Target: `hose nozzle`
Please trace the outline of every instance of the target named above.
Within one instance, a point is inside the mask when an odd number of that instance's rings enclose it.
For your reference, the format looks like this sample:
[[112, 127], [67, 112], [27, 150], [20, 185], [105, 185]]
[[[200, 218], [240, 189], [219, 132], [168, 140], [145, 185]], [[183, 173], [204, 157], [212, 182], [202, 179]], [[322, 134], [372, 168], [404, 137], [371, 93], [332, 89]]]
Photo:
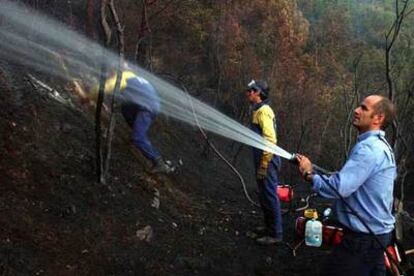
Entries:
[[[334, 173], [322, 168], [317, 165], [312, 163], [312, 167], [313, 171], [314, 171], [320, 174], [328, 175], [332, 175]], [[299, 164], [297, 157], [297, 153], [293, 153], [289, 159], [288, 160], [290, 163], [298, 166]]]
[[289, 157], [289, 162], [295, 165], [298, 165], [299, 164], [297, 158], [297, 154], [295, 153], [294, 152], [290, 158]]

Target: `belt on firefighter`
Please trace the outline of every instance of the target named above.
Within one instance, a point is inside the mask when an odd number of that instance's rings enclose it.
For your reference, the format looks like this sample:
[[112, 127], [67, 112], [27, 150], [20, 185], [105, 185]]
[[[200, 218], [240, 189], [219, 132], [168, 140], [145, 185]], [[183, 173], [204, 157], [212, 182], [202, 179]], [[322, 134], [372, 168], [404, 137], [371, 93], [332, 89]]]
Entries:
[[[357, 231], [355, 231], [343, 225], [340, 226], [344, 229], [343, 230], [345, 235], [365, 236], [374, 236], [370, 233], [363, 232]], [[392, 231], [389, 233], [387, 233], [375, 235], [375, 236], [380, 237], [389, 237], [387, 236], [391, 235]]]

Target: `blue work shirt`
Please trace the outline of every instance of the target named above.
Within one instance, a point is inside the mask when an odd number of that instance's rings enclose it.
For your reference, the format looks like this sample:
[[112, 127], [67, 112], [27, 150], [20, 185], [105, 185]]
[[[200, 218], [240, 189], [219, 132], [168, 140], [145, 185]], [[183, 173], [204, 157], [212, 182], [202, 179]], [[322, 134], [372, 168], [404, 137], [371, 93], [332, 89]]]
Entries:
[[140, 77], [135, 75], [130, 77], [126, 79], [127, 83], [126, 87], [121, 91], [121, 96], [125, 104], [129, 104], [134, 103], [139, 109], [146, 110], [154, 114], [158, 114], [160, 110], [160, 100], [157, 92], [153, 86], [146, 80]]
[[[120, 83], [120, 95], [116, 95], [121, 97], [123, 105], [132, 106], [136, 108], [135, 110], [133, 107], [134, 115], [136, 109], [148, 111], [154, 114], [158, 114], [160, 110], [160, 99], [158, 94], [155, 88], [145, 79], [139, 76], [133, 71], [126, 70], [122, 72], [122, 77]], [[110, 78], [106, 80], [104, 89], [105, 93], [112, 93], [116, 85], [117, 75], [113, 74]], [[92, 90], [91, 94], [97, 97], [99, 87], [97, 84]]]
[[[396, 177], [396, 167], [394, 155], [392, 149], [386, 141], [384, 132], [379, 130], [366, 132], [358, 136], [358, 141], [352, 150], [348, 160], [340, 171], [329, 177], [325, 177], [329, 182], [368, 225], [373, 231], [377, 235], [388, 233], [394, 229], [395, 220], [392, 214], [393, 196], [394, 181]], [[339, 222], [353, 231], [370, 233], [357, 217], [351, 213], [342, 201], [338, 199], [337, 195], [323, 180], [320, 175], [313, 176], [313, 190], [325, 198], [337, 199], [336, 204], [336, 211]]]

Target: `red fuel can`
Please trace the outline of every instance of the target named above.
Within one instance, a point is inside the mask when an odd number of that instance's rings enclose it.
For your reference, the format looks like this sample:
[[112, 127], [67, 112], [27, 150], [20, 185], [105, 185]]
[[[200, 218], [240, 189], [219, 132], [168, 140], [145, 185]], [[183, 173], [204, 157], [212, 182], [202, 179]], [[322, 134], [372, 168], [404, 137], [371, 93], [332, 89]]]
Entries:
[[277, 188], [277, 194], [280, 200], [280, 201], [285, 202], [290, 202], [293, 198], [293, 188], [289, 185], [278, 185]]

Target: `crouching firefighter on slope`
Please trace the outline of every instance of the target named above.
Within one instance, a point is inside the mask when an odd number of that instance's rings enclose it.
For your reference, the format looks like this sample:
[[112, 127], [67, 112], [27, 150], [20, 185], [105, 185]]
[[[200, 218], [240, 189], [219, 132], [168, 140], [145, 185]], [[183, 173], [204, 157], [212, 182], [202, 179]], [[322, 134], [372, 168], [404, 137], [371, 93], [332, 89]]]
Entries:
[[[120, 84], [120, 93], [121, 111], [124, 118], [128, 124], [132, 129], [132, 141], [136, 148], [148, 159], [152, 162], [153, 166], [151, 170], [152, 173], [171, 173], [175, 171], [174, 167], [164, 160], [158, 150], [152, 144], [148, 138], [147, 133], [153, 121], [158, 114], [160, 109], [160, 100], [156, 89], [145, 79], [139, 76], [129, 68], [127, 64], [123, 64], [122, 76]], [[105, 82], [104, 93], [113, 93], [117, 78], [117, 73], [114, 68]], [[98, 84], [92, 88], [91, 95], [92, 98], [96, 98], [98, 93]]]
[[[278, 183], [278, 173], [281, 163], [280, 157], [269, 152], [263, 151], [253, 147], [254, 162], [259, 193], [259, 200], [264, 216], [264, 227], [258, 227], [254, 230], [260, 236], [256, 241], [261, 244], [276, 244], [283, 242], [283, 233], [281, 209], [280, 202], [276, 192]], [[275, 114], [269, 104], [268, 96], [269, 92], [268, 84], [264, 81], [256, 81], [252, 80], [248, 85], [246, 96], [251, 105], [251, 110], [252, 114], [251, 121], [251, 129], [273, 144], [277, 143]]]

